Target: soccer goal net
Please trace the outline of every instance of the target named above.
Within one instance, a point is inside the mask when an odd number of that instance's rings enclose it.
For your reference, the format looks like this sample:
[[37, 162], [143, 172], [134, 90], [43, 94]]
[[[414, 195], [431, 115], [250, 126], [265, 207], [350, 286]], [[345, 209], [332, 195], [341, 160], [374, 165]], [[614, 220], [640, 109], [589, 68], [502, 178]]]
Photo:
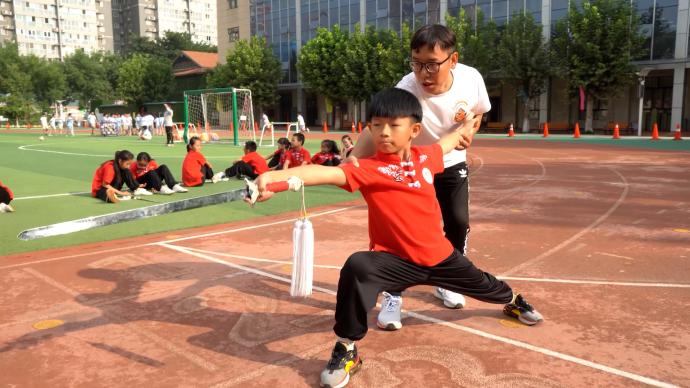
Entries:
[[247, 89], [225, 88], [218, 89], [190, 90], [184, 92], [184, 115], [185, 119], [184, 138], [186, 143], [191, 136], [198, 136], [204, 141], [229, 141], [236, 145], [240, 145], [246, 141], [251, 140], [256, 141], [256, 126], [254, 116], [251, 91]]

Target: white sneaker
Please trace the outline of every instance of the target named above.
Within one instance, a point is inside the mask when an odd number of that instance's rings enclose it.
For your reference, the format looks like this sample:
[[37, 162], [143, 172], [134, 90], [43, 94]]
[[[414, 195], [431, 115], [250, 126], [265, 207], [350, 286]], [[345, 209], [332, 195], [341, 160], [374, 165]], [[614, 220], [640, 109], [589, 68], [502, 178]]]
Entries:
[[153, 193], [142, 187], [138, 187], [133, 193], [134, 196], [148, 196], [153, 195]]
[[383, 292], [382, 307], [378, 315], [377, 324], [378, 327], [384, 330], [393, 331], [398, 330], [402, 327], [401, 318], [401, 314], [402, 296], [396, 296], [392, 295], [387, 292]]
[[188, 192], [188, 190], [180, 185], [181, 184], [175, 184], [172, 189], [174, 192], [179, 193], [184, 193]]
[[4, 203], [0, 203], [0, 213], [10, 212], [14, 212], [14, 209], [9, 205]]
[[170, 195], [175, 193], [175, 191], [171, 189], [166, 185], [162, 185], [160, 190], [159, 191], [160, 194], [165, 195]]
[[223, 172], [219, 172], [215, 174], [214, 174], [212, 178], [212, 183], [214, 183], [214, 184], [220, 181], [224, 178], [225, 178], [225, 173]]
[[127, 201], [132, 199], [132, 197], [128, 195], [124, 195], [126, 196], [117, 196], [117, 199], [120, 201]]
[[435, 290], [434, 295], [438, 298], [442, 300], [444, 305], [448, 308], [455, 309], [460, 309], [466, 306], [466, 298], [461, 294], [457, 293], [438, 287]]

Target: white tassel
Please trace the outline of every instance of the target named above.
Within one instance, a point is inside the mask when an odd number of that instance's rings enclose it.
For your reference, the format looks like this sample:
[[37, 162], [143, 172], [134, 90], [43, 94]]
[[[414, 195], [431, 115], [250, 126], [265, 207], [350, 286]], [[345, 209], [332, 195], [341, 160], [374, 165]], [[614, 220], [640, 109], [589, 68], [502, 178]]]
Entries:
[[306, 218], [296, 220], [293, 230], [293, 263], [290, 293], [292, 297], [305, 297], [312, 294], [313, 276], [314, 246], [314, 231], [311, 222]]

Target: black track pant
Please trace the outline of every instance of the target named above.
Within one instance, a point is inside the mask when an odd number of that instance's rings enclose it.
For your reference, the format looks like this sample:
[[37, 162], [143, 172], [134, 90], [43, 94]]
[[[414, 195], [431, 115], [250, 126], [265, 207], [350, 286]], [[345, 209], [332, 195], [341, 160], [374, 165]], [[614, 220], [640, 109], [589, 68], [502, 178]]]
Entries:
[[160, 191], [163, 181], [171, 190], [177, 182], [170, 171], [166, 165], [160, 165], [156, 170], [152, 170], [141, 176], [137, 178], [137, 182], [141, 184], [146, 184], [145, 188], [149, 190], [154, 189], [152, 190]]
[[[120, 191], [125, 183], [133, 193], [139, 186], [139, 184], [134, 178], [129, 169], [121, 169], [119, 177], [116, 175], [110, 185], [116, 189]], [[96, 193], [96, 197], [108, 203], [107, 193], [107, 189], [105, 187], [101, 187]]]
[[[434, 175], [434, 184], [436, 195], [442, 214], [445, 236], [458, 251], [466, 255], [466, 248], [467, 237], [470, 231], [469, 222], [469, 174], [466, 163], [462, 162], [444, 169], [444, 172]], [[388, 291], [393, 295], [400, 295], [400, 292], [394, 292]]]
[[272, 156], [268, 163], [268, 167], [271, 168], [278, 166], [277, 170], [278, 169], [281, 169], [280, 163], [280, 159], [281, 155], [279, 154], [277, 154]]
[[0, 188], [0, 203], [10, 204], [10, 197], [9, 193], [5, 188], [1, 187]]
[[173, 144], [173, 127], [171, 126], [165, 126], [165, 130], [167, 139], [166, 144]]
[[204, 184], [206, 179], [212, 179], [214, 173], [211, 167], [206, 164], [201, 167], [202, 180], [201, 181], [196, 187], [205, 185]]
[[501, 304], [507, 304], [512, 300], [513, 292], [508, 284], [479, 269], [468, 259], [456, 250], [447, 259], [433, 267], [423, 267], [384, 252], [358, 252], [350, 256], [341, 270], [338, 285], [334, 332], [337, 336], [354, 340], [361, 340], [368, 330], [367, 321], [367, 314], [375, 305], [379, 293], [384, 290], [401, 291], [416, 285], [432, 285], [463, 294], [485, 302]]
[[247, 163], [243, 161], [238, 161], [229, 168], [225, 170], [226, 177], [234, 177], [238, 175], [242, 175], [248, 177], [253, 180], [257, 178], [258, 176], [254, 171], [253, 167]]

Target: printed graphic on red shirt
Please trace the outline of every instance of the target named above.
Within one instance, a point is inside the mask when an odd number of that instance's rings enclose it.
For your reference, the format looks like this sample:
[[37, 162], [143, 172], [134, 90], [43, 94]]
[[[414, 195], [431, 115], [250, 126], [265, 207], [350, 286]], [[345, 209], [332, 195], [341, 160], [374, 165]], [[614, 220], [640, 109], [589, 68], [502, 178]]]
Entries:
[[286, 160], [290, 160], [289, 168], [301, 166], [304, 161], [310, 162], [311, 157], [310, 153], [304, 148], [302, 148], [299, 150], [291, 149], [288, 151]]

